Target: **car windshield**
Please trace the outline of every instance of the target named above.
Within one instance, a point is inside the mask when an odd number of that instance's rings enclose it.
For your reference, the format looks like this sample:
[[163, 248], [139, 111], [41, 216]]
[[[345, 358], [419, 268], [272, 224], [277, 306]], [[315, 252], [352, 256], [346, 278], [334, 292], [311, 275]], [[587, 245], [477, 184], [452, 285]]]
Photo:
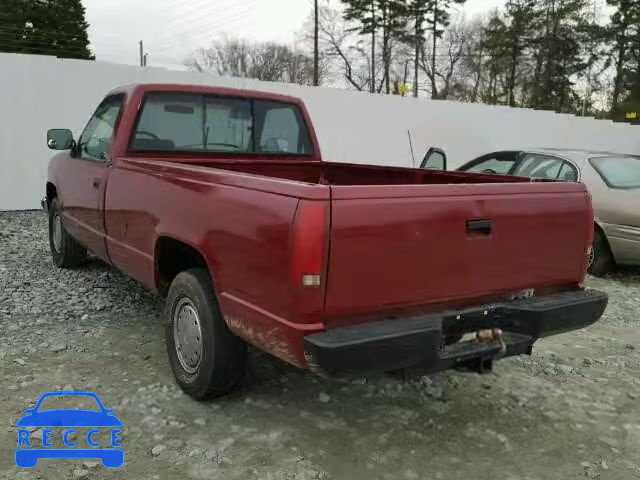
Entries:
[[89, 396], [59, 395], [61, 396], [50, 396], [46, 397], [38, 408], [38, 412], [63, 409], [80, 410], [87, 410], [100, 412], [101, 409], [97, 402], [93, 397]]
[[613, 188], [640, 188], [640, 158], [634, 157], [620, 157], [609, 156], [605, 157], [590, 158], [591, 163], [606, 183]]

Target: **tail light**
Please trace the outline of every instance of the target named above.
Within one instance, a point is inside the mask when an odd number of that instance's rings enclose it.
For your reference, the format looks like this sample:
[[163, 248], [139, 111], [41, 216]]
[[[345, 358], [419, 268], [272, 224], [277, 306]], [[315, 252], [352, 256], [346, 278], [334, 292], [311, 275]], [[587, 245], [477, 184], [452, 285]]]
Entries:
[[307, 201], [301, 200], [297, 209], [293, 229], [293, 243], [291, 265], [291, 279], [294, 287], [311, 288], [320, 287], [323, 283], [323, 273], [328, 231], [328, 208], [326, 202], [316, 201]]

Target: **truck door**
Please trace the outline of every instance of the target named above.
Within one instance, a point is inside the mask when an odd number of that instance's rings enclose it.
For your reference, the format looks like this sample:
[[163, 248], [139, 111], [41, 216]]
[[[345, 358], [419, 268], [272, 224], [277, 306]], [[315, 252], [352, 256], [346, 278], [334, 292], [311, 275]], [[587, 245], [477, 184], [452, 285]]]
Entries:
[[103, 210], [106, 181], [110, 164], [109, 152], [116, 124], [125, 99], [122, 93], [105, 98], [92, 116], [79, 139], [75, 154], [65, 164], [61, 181], [65, 186], [61, 189], [64, 193], [63, 204], [63, 219], [67, 231], [96, 255], [108, 261], [106, 248]]

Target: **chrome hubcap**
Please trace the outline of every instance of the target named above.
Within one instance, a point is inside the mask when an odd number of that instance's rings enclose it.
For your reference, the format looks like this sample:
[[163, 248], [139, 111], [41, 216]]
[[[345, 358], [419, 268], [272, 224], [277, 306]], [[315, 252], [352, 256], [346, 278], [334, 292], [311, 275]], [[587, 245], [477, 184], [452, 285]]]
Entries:
[[190, 299], [186, 298], [182, 298], [178, 303], [177, 307], [174, 312], [173, 327], [174, 341], [178, 359], [182, 367], [187, 373], [192, 374], [198, 370], [202, 357], [202, 337], [200, 320], [196, 309]]
[[55, 214], [53, 220], [53, 226], [52, 224], [53, 230], [52, 235], [54, 248], [58, 254], [61, 250], [62, 246], [62, 223], [61, 218], [59, 214]]
[[589, 262], [588, 266], [590, 269], [593, 265], [595, 258], [595, 251], [592, 247], [589, 253]]

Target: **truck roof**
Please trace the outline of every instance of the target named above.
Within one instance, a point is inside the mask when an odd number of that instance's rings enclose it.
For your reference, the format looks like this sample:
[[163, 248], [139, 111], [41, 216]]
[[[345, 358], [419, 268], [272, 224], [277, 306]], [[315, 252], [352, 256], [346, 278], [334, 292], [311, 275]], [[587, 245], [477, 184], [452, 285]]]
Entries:
[[160, 83], [140, 83], [120, 86], [112, 90], [109, 94], [120, 93], [124, 93], [131, 94], [138, 91], [143, 93], [152, 92], [164, 92], [193, 93], [217, 95], [235, 97], [246, 97], [290, 103], [299, 104], [303, 103], [300, 98], [268, 92], [253, 90], [202, 85], [186, 84]]

